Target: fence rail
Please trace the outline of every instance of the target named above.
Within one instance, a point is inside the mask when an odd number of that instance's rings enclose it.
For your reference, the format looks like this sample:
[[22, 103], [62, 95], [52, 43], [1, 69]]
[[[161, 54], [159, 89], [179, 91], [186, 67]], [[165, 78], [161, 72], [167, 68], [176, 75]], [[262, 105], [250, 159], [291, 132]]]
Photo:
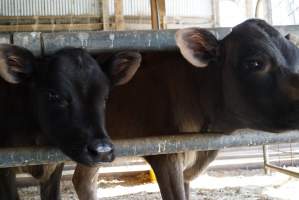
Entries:
[[[242, 131], [235, 132], [229, 135], [225, 134], [198, 133], [194, 133], [172, 136], [151, 137], [122, 140], [117, 140], [113, 141], [115, 148], [115, 153], [116, 157], [135, 156], [155, 155], [160, 154], [167, 154], [188, 151], [198, 151], [222, 149], [231, 147], [250, 146], [256, 146], [268, 144], [283, 143], [290, 143], [299, 142], [299, 131], [294, 131], [278, 134], [259, 131], [242, 130]], [[66, 161], [70, 159], [55, 148], [39, 147], [30, 147], [26, 148], [14, 148], [0, 149], [0, 167], [10, 167], [28, 165], [32, 165], [49, 163]]]
[[[14, 44], [30, 49], [37, 55], [44, 53], [48, 54], [66, 46], [81, 47], [86, 49], [92, 53], [109, 51], [130, 50], [135, 50], [146, 51], [150, 50], [154, 51], [167, 50], [175, 50], [177, 49], [174, 38], [175, 30], [163, 30], [161, 31], [95, 31], [73, 32], [53, 32], [49, 33], [33, 32], [19, 32], [11, 34], [7, 33], [0, 33], [0, 43], [3, 41], [13, 41]], [[291, 33], [299, 35], [299, 25], [291, 25], [289, 26], [275, 26], [283, 34]], [[231, 28], [214, 28], [209, 30], [219, 39], [221, 39], [227, 35], [231, 30]]]

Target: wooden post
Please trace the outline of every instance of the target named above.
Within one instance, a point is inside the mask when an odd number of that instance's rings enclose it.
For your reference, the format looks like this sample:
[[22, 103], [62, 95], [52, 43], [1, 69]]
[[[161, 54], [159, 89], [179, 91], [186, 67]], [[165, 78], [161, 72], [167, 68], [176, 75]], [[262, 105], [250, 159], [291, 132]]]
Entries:
[[116, 30], [124, 30], [125, 28], [124, 18], [123, 13], [123, 1], [121, 0], [114, 0], [115, 16], [115, 24]]
[[157, 30], [161, 29], [165, 29], [166, 28], [165, 25], [164, 20], [166, 13], [165, 0], [152, 0], [150, 1], [151, 5], [151, 15], [152, 29]]
[[150, 1], [151, 7], [151, 17], [152, 29], [155, 30], [159, 30], [159, 18], [158, 11], [157, 0], [152, 0]]
[[164, 19], [165, 21], [166, 11], [165, 0], [157, 0], [158, 4], [157, 3], [158, 7], [158, 11], [159, 23], [159, 28], [162, 29], [166, 29], [166, 25]]
[[219, 0], [214, 0], [212, 1], [213, 17], [212, 15], [213, 20], [214, 24], [213, 22], [213, 27], [219, 27], [220, 23], [219, 16]]
[[102, 18], [103, 26], [103, 30], [109, 30], [110, 26], [109, 15], [109, 0], [100, 0], [101, 2], [101, 8]]

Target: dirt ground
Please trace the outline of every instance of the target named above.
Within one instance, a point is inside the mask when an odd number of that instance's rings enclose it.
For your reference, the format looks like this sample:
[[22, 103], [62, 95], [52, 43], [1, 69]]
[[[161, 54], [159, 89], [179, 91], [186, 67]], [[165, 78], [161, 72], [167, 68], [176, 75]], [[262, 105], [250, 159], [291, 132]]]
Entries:
[[[263, 170], [234, 170], [232, 171], [209, 171], [205, 174], [201, 176], [191, 183], [191, 200], [298, 200], [299, 180], [279, 173], [272, 173], [272, 175], [265, 175]], [[100, 180], [98, 193], [99, 199], [104, 200], [161, 200], [161, 196], [157, 184], [140, 184], [136, 185], [131, 183], [127, 183], [121, 180]], [[62, 200], [76, 200], [78, 199], [70, 181], [62, 181]], [[23, 188], [19, 191], [21, 199], [26, 200], [39, 200], [37, 187], [29, 187], [27, 188]]]

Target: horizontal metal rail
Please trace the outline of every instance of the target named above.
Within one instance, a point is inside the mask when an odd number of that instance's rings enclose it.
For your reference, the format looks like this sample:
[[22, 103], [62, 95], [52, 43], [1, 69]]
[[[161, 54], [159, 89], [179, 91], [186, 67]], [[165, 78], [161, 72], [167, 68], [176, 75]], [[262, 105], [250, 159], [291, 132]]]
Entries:
[[268, 164], [265, 164], [265, 168], [275, 171], [285, 174], [289, 176], [296, 177], [294, 178], [299, 178], [299, 173], [294, 171], [290, 170], [280, 167], [270, 164], [266, 163]]
[[277, 166], [273, 164], [270, 164], [269, 161], [268, 147], [267, 145], [263, 145], [263, 151], [264, 165], [264, 169], [266, 174], [269, 174], [269, 170], [276, 171], [293, 177], [298, 178], [299, 178], [299, 172], [294, 171]]
[[[174, 35], [176, 30], [163, 30], [159, 31], [145, 30], [139, 31], [98, 31], [64, 32], [51, 32], [47, 33], [33, 32], [19, 32], [11, 34], [0, 33], [0, 43], [3, 41], [7, 41], [7, 38], [13, 38], [10, 41], [17, 45], [22, 46], [31, 50], [37, 55], [44, 53], [48, 54], [66, 46], [78, 47], [82, 47], [93, 53], [110, 51], [131, 50], [149, 51], [172, 50], [176, 50], [177, 48], [175, 42]], [[288, 26], [276, 26], [277, 29], [283, 34], [291, 33], [299, 35], [299, 25], [290, 25]], [[225, 37], [231, 30], [231, 28], [211, 28], [210, 31], [219, 39]]]
[[[115, 148], [115, 153], [117, 157], [132, 156], [143, 156], [148, 155], [167, 154], [188, 151], [193, 151], [216, 150], [230, 147], [251, 146], [255, 146], [267, 144], [299, 142], [299, 132], [294, 131], [278, 134], [258, 131], [242, 130], [229, 135], [222, 134], [200, 133], [192, 133], [184, 135], [168, 136], [141, 138], [122, 140], [117, 140], [113, 141]], [[0, 149], [0, 167], [7, 167], [42, 164], [71, 160], [63, 154], [58, 149], [44, 147], [34, 148], [30, 148], [14, 148]]]

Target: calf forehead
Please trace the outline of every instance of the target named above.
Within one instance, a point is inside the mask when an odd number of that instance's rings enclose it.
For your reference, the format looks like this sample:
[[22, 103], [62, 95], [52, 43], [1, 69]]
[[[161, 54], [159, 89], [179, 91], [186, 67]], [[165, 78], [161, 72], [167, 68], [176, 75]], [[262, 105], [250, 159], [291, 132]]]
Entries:
[[271, 52], [271, 49], [280, 47], [284, 43], [286, 42], [280, 33], [275, 29], [261, 20], [249, 20], [233, 28], [231, 33], [229, 34], [227, 38], [228, 38], [227, 42], [230, 43], [237, 43], [237, 44], [240, 48], [244, 49], [252, 47], [256, 48], [256, 50], [263, 49], [263, 50]]
[[233, 32], [240, 32], [244, 34], [248, 33], [249, 35], [256, 34], [256, 36], [260, 36], [263, 35], [267, 37], [278, 38], [282, 37], [282, 35], [273, 27], [265, 22], [266, 21], [255, 19], [250, 19], [252, 20], [248, 20], [240, 24], [233, 28]]
[[224, 50], [230, 54], [238, 54], [238, 59], [242, 59], [245, 57], [256, 56], [265, 57], [269, 58], [277, 64], [282, 66], [287, 67], [292, 70], [296, 70], [298, 62], [298, 50], [296, 46], [295, 46], [281, 35], [276, 29], [269, 25], [265, 22], [261, 20], [249, 20], [235, 27], [229, 35], [223, 40], [224, 45]]
[[49, 68], [50, 73], [57, 73], [64, 74], [70, 77], [74, 77], [79, 75], [84, 76], [90, 76], [94, 73], [97, 72], [97, 74], [100, 70], [96, 62], [95, 61], [88, 53], [81, 49], [63, 49], [54, 54], [50, 61]]
[[108, 86], [109, 82], [106, 76], [94, 59], [84, 50], [80, 49], [65, 49], [56, 53], [51, 59], [48, 66], [48, 74], [47, 72], [49, 86], [55, 87], [59, 89], [63, 89], [72, 88], [78, 91], [86, 91], [90, 88], [99, 87], [97, 88], [103, 90]]

